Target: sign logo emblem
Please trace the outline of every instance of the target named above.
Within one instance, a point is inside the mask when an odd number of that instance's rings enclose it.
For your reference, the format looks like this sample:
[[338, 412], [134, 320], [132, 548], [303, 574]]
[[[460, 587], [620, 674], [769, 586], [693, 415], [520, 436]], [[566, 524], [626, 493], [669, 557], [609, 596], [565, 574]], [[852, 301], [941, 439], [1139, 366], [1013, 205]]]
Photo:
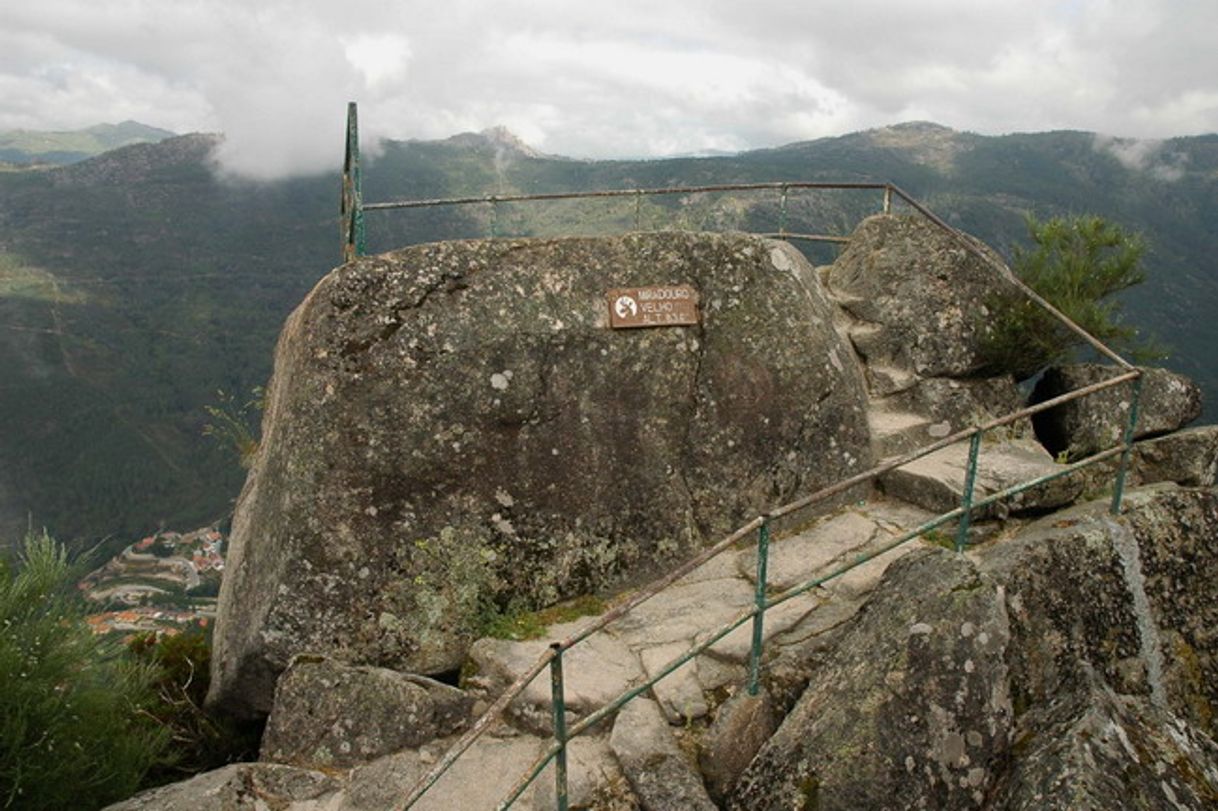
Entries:
[[638, 311], [638, 305], [634, 298], [628, 295], [620, 295], [614, 303], [614, 311], [619, 318], [626, 318], [636, 316]]

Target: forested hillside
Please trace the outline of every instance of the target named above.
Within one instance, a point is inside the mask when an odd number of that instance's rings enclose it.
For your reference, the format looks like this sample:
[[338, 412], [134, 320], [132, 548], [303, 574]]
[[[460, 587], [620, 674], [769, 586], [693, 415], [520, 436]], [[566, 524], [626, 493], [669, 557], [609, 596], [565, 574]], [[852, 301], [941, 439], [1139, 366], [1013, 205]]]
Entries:
[[[81, 544], [109, 535], [122, 539], [165, 525], [182, 528], [211, 522], [227, 513], [245, 475], [234, 455], [202, 433], [220, 389], [242, 400], [269, 376], [272, 347], [286, 314], [338, 259], [338, 158], [334, 173], [274, 183], [252, 183], [220, 178], [208, 159], [216, 138], [196, 135], [123, 148], [62, 169], [0, 173], [0, 538], [11, 541], [28, 522]], [[1129, 320], [1148, 328], [1173, 349], [1168, 365], [1200, 380], [1211, 398], [1218, 396], [1218, 321], [1210, 317], [1218, 306], [1217, 232], [1210, 216], [1218, 204], [1218, 135], [1152, 144], [1113, 141], [1078, 132], [983, 137], [915, 124], [725, 157], [593, 162], [538, 156], [499, 134], [458, 136], [441, 142], [391, 142], [365, 165], [365, 199], [399, 198], [780, 180], [889, 180], [901, 186], [950, 221], [1005, 251], [1024, 235], [1023, 215], [1094, 212], [1148, 235], [1148, 282], [1126, 295]], [[634, 227], [634, 200], [368, 212], [370, 251], [419, 241], [500, 234], [593, 232]], [[646, 199], [637, 210], [642, 227], [776, 230], [781, 215], [776, 191], [743, 195], [682, 195]], [[784, 218], [789, 229], [841, 234], [879, 206], [879, 193], [791, 193]], [[831, 249], [820, 248], [817, 260], [831, 259]]]

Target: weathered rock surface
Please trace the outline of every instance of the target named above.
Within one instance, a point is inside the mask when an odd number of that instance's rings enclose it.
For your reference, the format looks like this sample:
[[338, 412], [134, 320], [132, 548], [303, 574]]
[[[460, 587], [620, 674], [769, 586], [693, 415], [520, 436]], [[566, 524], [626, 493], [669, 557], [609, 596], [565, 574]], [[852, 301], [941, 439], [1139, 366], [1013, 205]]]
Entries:
[[1126, 480], [1133, 484], [1148, 484], [1160, 482], [1172, 482], [1187, 486], [1200, 486], [1209, 487], [1218, 482], [1218, 426], [1206, 425], [1180, 431], [1138, 443], [1134, 449], [1130, 477]]
[[[1213, 744], [1218, 586], [1208, 574], [1218, 553], [1218, 491], [1165, 485], [1129, 491], [1121, 518], [1110, 517], [1104, 500], [1053, 514], [963, 557], [936, 550], [913, 552], [892, 565], [865, 607], [807, 655], [807, 688], [777, 732], [762, 748], [730, 795], [730, 807], [747, 808], [1019, 808], [1177, 808], [1204, 808], [1218, 798], [1218, 748]], [[779, 658], [769, 679], [783, 689], [792, 681], [790, 661]]]
[[1214, 808], [1218, 798], [1218, 746], [1204, 734], [1199, 734], [1142, 698], [1119, 695], [1097, 682], [1083, 689], [1065, 693], [1028, 712], [1020, 722], [1016, 738], [1020, 754], [1007, 778], [985, 806], [1000, 811], [1107, 811], [1118, 808], [1133, 811], [1201, 811]]
[[[1107, 501], [1091, 502], [1047, 516], [962, 555], [913, 541], [876, 584], [873, 572], [852, 591], [825, 584], [805, 618], [768, 638], [762, 674], [769, 700], [750, 699], [743, 690], [744, 668], [723, 665], [713, 649], [673, 676], [679, 686], [660, 701], [631, 704], [606, 731], [572, 742], [569, 757], [572, 808], [704, 807], [710, 797], [737, 808], [879, 808], [994, 809], [1209, 808], [1218, 794], [1218, 759], [1213, 739], [1218, 671], [1218, 582], [1212, 576], [1218, 551], [1218, 491], [1165, 485], [1129, 490], [1121, 517], [1109, 517]], [[200, 792], [202, 808], [244, 808], [257, 797], [284, 811], [371, 811], [392, 806], [441, 755], [450, 740], [438, 740], [360, 765], [347, 776], [263, 764], [218, 772], [134, 799], [122, 811], [186, 808], [183, 791]], [[623, 628], [569, 671], [572, 698], [589, 708], [632, 680], [618, 678], [592, 698], [595, 677], [626, 663], [628, 672], [654, 671], [699, 633], [688, 615], [697, 607], [716, 617], [716, 588], [733, 612], [738, 598], [724, 586], [732, 572], [747, 591], [750, 552], [740, 549], [683, 582], [676, 599], [649, 614], [657, 642], [649, 645], [641, 627]], [[520, 715], [478, 741], [417, 808], [492, 808], [547, 744], [547, 737], [519, 731]], [[799, 557], [843, 560], [925, 517], [915, 509], [881, 501], [847, 508], [793, 537], [775, 540], [776, 574], [787, 583], [805, 578]], [[505, 678], [528, 666], [545, 642], [504, 644]], [[552, 768], [517, 803], [523, 808], [554, 809]], [[700, 723], [671, 710], [698, 697], [714, 720]], [[549, 712], [545, 676], [529, 704], [538, 718]], [[218, 796], [234, 798], [229, 805], [208, 806]], [[554, 636], [566, 636], [575, 626], [555, 626]], [[765, 732], [790, 710], [774, 736]]]
[[[1086, 396], [1035, 415], [1033, 421], [1038, 438], [1054, 454], [1065, 451], [1075, 459], [1120, 444], [1128, 421], [1132, 395], [1132, 382]], [[1177, 430], [1196, 419], [1201, 414], [1201, 395], [1199, 387], [1187, 377], [1159, 368], [1142, 367], [1143, 373], [1135, 438], [1151, 436]], [[1121, 371], [1115, 367], [1096, 364], [1073, 364], [1048, 369], [1032, 393], [1032, 402], [1042, 402], [1073, 390], [1111, 378]]]
[[[1212, 487], [1218, 480], [1218, 425], [1203, 425], [1135, 442], [1126, 472], [1125, 483], [1129, 487], [1167, 482], [1190, 486]], [[1084, 484], [1084, 493], [1110, 493], [1120, 461], [1118, 457], [1099, 462], [1082, 469], [1077, 475]]]
[[1001, 272], [968, 251], [940, 229], [919, 218], [879, 215], [870, 217], [856, 228], [849, 244], [828, 271], [828, 284], [836, 300], [855, 318], [871, 328], [851, 330], [851, 339], [860, 356], [867, 361], [873, 394], [886, 395], [908, 388], [920, 377], [966, 377], [980, 371], [985, 365], [982, 349], [985, 319], [984, 301], [1009, 282]]
[[[634, 684], [643, 680], [643, 673], [637, 657], [621, 640], [599, 632], [564, 654], [565, 705], [573, 720], [589, 713], [608, 703]], [[580, 629], [584, 623], [551, 626], [548, 640], [513, 641], [489, 638], [479, 640], [470, 649], [470, 658], [481, 682], [493, 693], [501, 692], [534, 664], [546, 650], [550, 639], [562, 639]], [[510, 709], [520, 724], [540, 734], [551, 734], [553, 723], [550, 708], [551, 695], [549, 681], [539, 678], [530, 683]]]
[[[593, 811], [638, 811], [639, 805], [609, 746], [607, 736], [580, 736], [570, 741], [567, 746], [568, 790], [568, 808], [573, 809], [589, 809]], [[532, 807], [537, 811], [553, 811], [557, 809], [554, 765], [550, 764], [539, 776], [532, 794]]]
[[648, 699], [637, 699], [619, 712], [610, 737], [610, 747], [645, 811], [713, 811], [716, 807], [707, 794], [696, 768], [678, 746], [672, 731], [657, 705]]
[[310, 768], [349, 767], [462, 730], [469, 723], [473, 699], [455, 688], [421, 677], [410, 677], [384, 668], [346, 665], [329, 659], [296, 656], [277, 683], [274, 705], [262, 741], [260, 759]]
[[994, 780], [992, 764], [1007, 747], [1014, 717], [1008, 693], [1004, 655], [1008, 639], [1006, 612], [999, 592], [984, 581], [970, 561], [938, 548], [912, 553], [893, 564], [868, 604], [813, 676], [800, 701], [757, 755], [731, 793], [728, 807], [742, 809], [963, 808], [977, 806]]
[[[631, 687], [656, 674], [717, 629], [738, 618], [754, 604], [756, 565], [754, 549], [727, 551], [564, 654], [567, 710], [572, 721], [606, 704]], [[927, 513], [910, 506], [880, 499], [845, 508], [788, 537], [776, 537], [771, 545], [770, 587], [774, 592], [835, 569], [890, 542], [902, 529], [922, 523]], [[827, 585], [790, 599], [768, 612], [764, 626], [764, 648], [769, 653], [803, 645], [845, 622], [860, 607], [892, 561], [923, 545], [915, 541], [876, 557]], [[670, 724], [684, 725], [707, 716], [729, 691], [743, 682], [752, 642], [752, 625], [747, 621], [652, 687], [652, 694]], [[520, 641], [481, 639], [471, 647], [468, 684], [495, 696], [533, 665], [551, 641], [562, 639], [583, 628], [589, 619], [549, 627], [543, 639]], [[547, 736], [551, 729], [550, 690], [546, 679], [537, 679], [508, 709], [514, 724], [533, 733]]]
[[[1024, 405], [1024, 398], [1011, 376], [972, 378], [930, 377], [921, 379], [910, 389], [890, 398], [890, 402], [920, 414], [933, 415], [941, 437], [970, 426], [1020, 410]], [[991, 437], [1000, 435], [1005, 437], [1020, 436], [1031, 433], [1031, 421], [1024, 420], [990, 433]]]
[[780, 720], [774, 702], [766, 689], [759, 690], [757, 695], [752, 695], [745, 689], [740, 689], [718, 708], [714, 721], [700, 742], [698, 763], [708, 792], [716, 802], [722, 802], [759, 750], [775, 731]]
[[1125, 514], [1117, 521], [1106, 514], [1107, 501], [1093, 502], [1040, 519], [1014, 537], [979, 549], [977, 555], [988, 574], [1005, 585], [1013, 638], [1010, 656], [1014, 700], [1020, 709], [1046, 704], [1059, 694], [1085, 688], [1094, 673], [1118, 693], [1150, 697], [1208, 734], [1215, 735], [1214, 710], [1218, 705], [1218, 639], [1218, 585], [1208, 573], [1218, 564], [1218, 494], [1212, 489], [1190, 489], [1162, 485], [1129, 491], [1125, 499]]
[[[267, 712], [274, 680], [294, 652], [309, 651], [416, 672], [435, 673], [459, 667], [487, 604], [511, 595], [536, 605], [594, 589], [687, 551], [766, 506], [866, 467], [870, 461], [860, 373], [831, 324], [830, 302], [797, 278], [807, 262], [788, 245], [743, 236], [658, 233], [600, 239], [502, 240], [427, 245], [358, 260], [325, 277], [290, 318], [279, 341], [260, 451], [237, 507], [216, 635], [212, 701], [240, 714]], [[701, 297], [701, 326], [610, 331], [605, 291], [619, 286], [679, 283], [694, 285]]]
[[107, 807], [106, 811], [264, 811], [271, 808], [298, 811], [330, 811], [336, 807], [341, 782], [323, 773], [275, 764], [257, 763], [238, 763], [198, 775], [191, 779], [141, 793], [127, 800]]
[[[412, 811], [440, 811], [493, 809], [506, 797], [521, 774], [525, 772], [541, 752], [543, 742], [537, 738], [525, 735], [496, 736], [487, 734], [477, 740], [446, 774], [413, 806]], [[381, 758], [352, 770], [336, 811], [382, 811], [396, 807], [434, 764], [438, 753], [429, 746], [424, 752], [408, 750]]]
[[[1147, 597], [1144, 615], [1139, 617], [1139, 627], [1157, 631], [1161, 661], [1162, 699], [1173, 713], [1218, 740], [1218, 578], [1213, 577], [1218, 565], [1218, 492], [1213, 488], [1192, 489], [1163, 486], [1135, 490], [1127, 497], [1125, 520], [1140, 552], [1139, 566]], [[1128, 546], [1131, 539], [1127, 536], [1118, 540]]]
[[[881, 477], [881, 486], [888, 495], [917, 505], [936, 514], [948, 511], [960, 505], [965, 486], [969, 449], [969, 442], [959, 442], [934, 452], [890, 471]], [[1032, 439], [1012, 439], [998, 443], [981, 442], [974, 487], [974, 501], [1033, 479], [1058, 472], [1060, 468], [1043, 448]], [[1002, 515], [1008, 512], [1043, 511], [1069, 504], [1081, 494], [1084, 482], [1078, 477], [1068, 476], [1049, 481], [985, 508], [978, 508], [977, 513], [984, 516]]]

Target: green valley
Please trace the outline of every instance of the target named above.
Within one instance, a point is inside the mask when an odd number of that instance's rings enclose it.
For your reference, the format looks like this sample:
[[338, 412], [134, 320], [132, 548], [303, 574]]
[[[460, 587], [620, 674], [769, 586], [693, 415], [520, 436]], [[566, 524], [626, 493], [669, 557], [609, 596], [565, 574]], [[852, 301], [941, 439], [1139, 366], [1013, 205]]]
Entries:
[[[110, 535], [119, 546], [162, 527], [202, 526], [224, 519], [245, 477], [234, 453], [203, 434], [220, 390], [240, 400], [269, 377], [272, 349], [285, 316], [338, 260], [339, 143], [333, 172], [267, 184], [223, 178], [209, 158], [217, 137], [193, 135], [124, 147], [63, 168], [0, 172], [0, 539], [13, 542], [30, 522], [82, 547]], [[1024, 217], [1091, 212], [1146, 234], [1148, 281], [1124, 295], [1128, 319], [1157, 335], [1172, 351], [1166, 365], [1196, 378], [1211, 398], [1218, 396], [1218, 322], [1209, 316], [1218, 306], [1217, 232], [1211, 215], [1218, 203], [1218, 135], [1138, 145], [1074, 131], [984, 138], [928, 124], [907, 125], [728, 156], [642, 161], [584, 161], [536, 155], [499, 133], [460, 136], [437, 142], [389, 142], [365, 164], [365, 200], [786, 180], [891, 180], [949, 221], [1005, 252], [1025, 235]], [[633, 199], [367, 212], [370, 251], [380, 251], [415, 242], [470, 237], [601, 232], [634, 228], [636, 212]], [[645, 199], [637, 209], [641, 228], [776, 230], [781, 218], [789, 230], [844, 234], [881, 203], [876, 192], [791, 192], [783, 212], [777, 191], [738, 194], [685, 194]], [[832, 258], [831, 248], [817, 247], [816, 260]]]

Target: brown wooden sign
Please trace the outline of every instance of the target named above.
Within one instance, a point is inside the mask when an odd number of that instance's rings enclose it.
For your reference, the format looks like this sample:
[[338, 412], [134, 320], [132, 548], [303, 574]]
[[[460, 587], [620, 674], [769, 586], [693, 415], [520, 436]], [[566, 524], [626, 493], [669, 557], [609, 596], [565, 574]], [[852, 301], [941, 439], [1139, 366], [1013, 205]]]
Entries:
[[606, 295], [610, 317], [610, 326], [615, 329], [669, 326], [694, 325], [699, 323], [698, 291], [689, 285], [663, 285], [645, 287], [610, 289]]

